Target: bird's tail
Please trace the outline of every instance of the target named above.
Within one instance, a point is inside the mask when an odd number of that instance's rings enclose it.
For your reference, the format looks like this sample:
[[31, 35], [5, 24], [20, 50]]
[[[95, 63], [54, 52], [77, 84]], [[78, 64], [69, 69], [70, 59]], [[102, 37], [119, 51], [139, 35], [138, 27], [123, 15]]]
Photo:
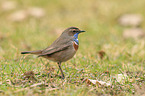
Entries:
[[42, 54], [42, 50], [37, 50], [35, 51], [25, 51], [20, 53], [23, 54], [34, 54], [39, 55], [37, 54]]

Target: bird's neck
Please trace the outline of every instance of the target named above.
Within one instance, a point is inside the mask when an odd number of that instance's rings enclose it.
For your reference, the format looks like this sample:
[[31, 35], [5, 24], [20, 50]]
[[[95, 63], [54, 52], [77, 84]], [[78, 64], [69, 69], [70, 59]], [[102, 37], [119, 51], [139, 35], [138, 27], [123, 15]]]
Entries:
[[74, 33], [74, 38], [75, 36], [74, 40], [79, 46], [78, 35], [80, 33], [76, 33], [75, 35]]

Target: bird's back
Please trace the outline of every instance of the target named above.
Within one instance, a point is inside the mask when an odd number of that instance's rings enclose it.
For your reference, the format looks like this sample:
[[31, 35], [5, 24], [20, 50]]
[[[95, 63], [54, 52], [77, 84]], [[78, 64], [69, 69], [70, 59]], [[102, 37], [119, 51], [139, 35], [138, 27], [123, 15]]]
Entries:
[[60, 37], [54, 41], [50, 46], [42, 51], [42, 52], [43, 53], [38, 55], [41, 56], [53, 61], [59, 62], [63, 62], [68, 60], [69, 59], [73, 57], [76, 52], [75, 48], [74, 50], [73, 41], [73, 37], [68, 38], [66, 37], [61, 38], [63, 37], [60, 38]]

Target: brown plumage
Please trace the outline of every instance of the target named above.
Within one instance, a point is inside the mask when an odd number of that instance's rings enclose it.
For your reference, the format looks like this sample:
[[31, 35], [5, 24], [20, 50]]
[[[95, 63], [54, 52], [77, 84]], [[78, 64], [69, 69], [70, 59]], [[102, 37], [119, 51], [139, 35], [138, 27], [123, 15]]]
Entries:
[[[63, 72], [61, 68], [61, 62], [64, 62], [72, 58], [76, 52], [78, 48], [78, 46], [75, 40], [79, 38], [76, 38], [75, 34], [77, 35], [82, 32], [86, 32], [81, 30], [80, 30], [76, 27], [70, 27], [65, 30], [64, 31], [59, 38], [54, 41], [50, 46], [45, 49], [42, 50], [30, 51], [21, 52], [21, 54], [34, 54], [40, 56], [38, 57], [43, 57], [58, 63], [59, 68], [61, 72], [62, 78], [64, 78], [64, 76]], [[73, 44], [75, 43], [76, 45]]]

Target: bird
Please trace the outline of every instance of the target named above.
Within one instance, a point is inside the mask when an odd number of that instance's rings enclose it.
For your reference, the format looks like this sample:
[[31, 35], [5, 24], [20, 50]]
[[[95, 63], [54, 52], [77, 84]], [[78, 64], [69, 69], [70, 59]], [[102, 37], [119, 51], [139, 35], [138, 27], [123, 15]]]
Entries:
[[64, 62], [68, 61], [70, 59], [74, 56], [77, 51], [79, 47], [79, 43], [78, 36], [80, 33], [85, 32], [84, 30], [80, 30], [79, 28], [75, 27], [70, 27], [66, 29], [65, 29], [60, 36], [60, 37], [57, 38], [51, 45], [46, 48], [41, 50], [31, 51], [25, 51], [20, 53], [23, 54], [31, 54], [38, 55], [38, 57], [43, 57], [47, 59], [52, 61], [57, 62], [59, 69], [61, 73], [61, 78], [64, 79], [65, 77], [61, 67], [61, 63]]

